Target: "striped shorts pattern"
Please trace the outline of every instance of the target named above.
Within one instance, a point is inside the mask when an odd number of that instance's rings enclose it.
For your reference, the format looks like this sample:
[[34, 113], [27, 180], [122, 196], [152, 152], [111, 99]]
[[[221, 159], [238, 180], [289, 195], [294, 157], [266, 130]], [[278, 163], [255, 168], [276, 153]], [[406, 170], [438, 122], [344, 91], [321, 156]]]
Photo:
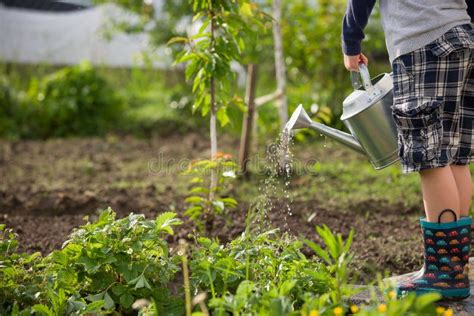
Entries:
[[454, 27], [438, 39], [419, 49], [396, 58], [392, 64], [394, 87], [394, 102], [392, 106], [392, 113], [397, 126], [399, 155], [402, 167], [402, 172], [406, 173], [455, 164], [462, 165], [468, 164], [473, 160], [474, 138], [473, 124], [474, 114], [474, 28], [469, 24]]

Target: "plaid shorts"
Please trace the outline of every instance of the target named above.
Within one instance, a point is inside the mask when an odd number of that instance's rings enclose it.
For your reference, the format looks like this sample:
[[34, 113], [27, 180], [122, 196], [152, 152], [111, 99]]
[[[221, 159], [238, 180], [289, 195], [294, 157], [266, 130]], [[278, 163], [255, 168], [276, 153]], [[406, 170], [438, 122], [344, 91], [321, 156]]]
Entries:
[[450, 164], [464, 165], [470, 163], [473, 158], [474, 140], [473, 122], [474, 116], [474, 28], [469, 24], [454, 27], [438, 39], [419, 49], [396, 58], [392, 63], [394, 87], [394, 102], [392, 106], [392, 113], [397, 126], [398, 136], [398, 153], [402, 166], [403, 173], [407, 173], [427, 169], [446, 166]]

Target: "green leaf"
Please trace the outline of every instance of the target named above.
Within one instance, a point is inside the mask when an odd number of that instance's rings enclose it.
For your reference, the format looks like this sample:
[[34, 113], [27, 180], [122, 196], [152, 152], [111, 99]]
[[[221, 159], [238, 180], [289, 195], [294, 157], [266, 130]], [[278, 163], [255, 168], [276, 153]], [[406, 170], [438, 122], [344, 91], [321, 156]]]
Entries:
[[[192, 60], [195, 56], [190, 54], [190, 55], [184, 57], [180, 62], [184, 62], [190, 60], [191, 60], [191, 62], [187, 64], [185, 71], [185, 76], [187, 81], [188, 81], [194, 76], [196, 76], [194, 83], [196, 83], [196, 80], [200, 82], [201, 81], [199, 77], [197, 77], [198, 72], [199, 74], [200, 69], [200, 65], [199, 60]], [[195, 88], [194, 85], [193, 88]]]
[[100, 292], [102, 293], [92, 294], [87, 296], [86, 299], [89, 301], [94, 302], [103, 300], [104, 296], [104, 292]]
[[239, 285], [236, 291], [236, 295], [241, 297], [246, 298], [251, 294], [255, 286], [254, 282], [247, 280], [243, 280]]
[[228, 115], [227, 116], [226, 108], [224, 107], [220, 107], [217, 112], [217, 118], [221, 125], [221, 127], [224, 127], [226, 125], [230, 122], [230, 119]]
[[127, 310], [133, 304], [134, 300], [134, 296], [128, 293], [126, 293], [121, 296], [120, 297], [120, 304], [126, 308]]
[[181, 58], [177, 60], [178, 63], [182, 63], [195, 59], [197, 57], [199, 57], [194, 53], [191, 52], [184, 54]]
[[438, 293], [432, 292], [434, 293], [428, 293], [417, 297], [415, 305], [417, 311], [422, 311], [427, 307], [441, 299], [441, 295]]
[[338, 249], [338, 243], [335, 236], [332, 233], [329, 228], [325, 225], [321, 226], [323, 227], [316, 227], [316, 229], [318, 233], [321, 237], [325, 243], [328, 250], [333, 259], [337, 259], [339, 258], [340, 252]]
[[82, 310], [83, 314], [94, 313], [98, 313], [102, 308], [105, 304], [105, 301], [103, 300], [97, 300], [87, 305], [87, 306], [83, 311]]
[[354, 230], [352, 228], [351, 230], [348, 237], [347, 237], [343, 250], [346, 253], [348, 253], [352, 244], [354, 234]]
[[226, 206], [231, 207], [235, 207], [239, 204], [238, 203], [235, 199], [231, 198], [220, 198], [219, 200], [223, 202]]
[[51, 255], [51, 259], [52, 257], [53, 261], [63, 266], [66, 266], [68, 262], [68, 256], [64, 253], [61, 251], [57, 251], [56, 249]]
[[201, 183], [205, 181], [201, 178], [199, 177], [195, 177], [191, 179], [190, 182], [191, 183]]
[[113, 293], [117, 296], [121, 296], [126, 290], [126, 289], [123, 284], [118, 283], [116, 284], [114, 284], [111, 289]]
[[249, 3], [242, 3], [242, 5], [240, 7], [239, 12], [241, 15], [249, 17], [253, 15], [252, 10], [251, 4]]
[[191, 217], [191, 218], [198, 217], [201, 213], [203, 209], [203, 207], [201, 206], [196, 206], [198, 205], [190, 207], [185, 211], [185, 215]]
[[207, 32], [208, 33], [203, 33], [199, 32], [199, 33], [191, 37], [192, 40], [199, 39], [206, 37], [211, 37], [211, 33]]
[[191, 196], [187, 198], [186, 197], [185, 202], [191, 204], [195, 204], [203, 202], [203, 198], [199, 196]]
[[35, 260], [36, 259], [41, 257], [41, 253], [39, 252], [35, 252], [34, 254], [28, 255], [24, 257], [22, 262], [24, 265], [29, 264]]
[[297, 283], [296, 280], [285, 280], [281, 285], [279, 289], [280, 295], [281, 296], [287, 296], [289, 295], [291, 290], [295, 287], [296, 283]]
[[182, 225], [182, 221], [180, 219], [176, 218], [176, 213], [170, 212], [166, 212], [159, 215], [156, 220], [156, 226], [159, 231], [164, 231], [171, 235], [175, 234], [174, 233], [172, 226]]
[[93, 273], [96, 272], [100, 267], [102, 265], [95, 260], [86, 256], [81, 256], [77, 262], [77, 263], [83, 265], [85, 270], [90, 273]]
[[108, 293], [109, 292], [105, 292], [104, 297], [104, 306], [106, 309], [110, 309], [114, 307], [115, 306], [115, 302], [114, 301]]
[[207, 248], [209, 248], [212, 244], [212, 240], [208, 238], [204, 237], [198, 237], [197, 240], [199, 244]]
[[151, 289], [151, 287], [143, 273], [141, 275], [134, 279], [129, 282], [130, 285], [134, 285], [135, 283], [135, 289], [143, 288], [145, 287], [149, 289]]
[[180, 42], [184, 42], [187, 43], [189, 41], [188, 38], [184, 37], [174, 37], [172, 38], [168, 41], [167, 45], [169, 45]]
[[37, 304], [32, 307], [32, 311], [37, 313], [40, 315], [53, 316], [53, 312], [47, 306], [43, 304]]
[[202, 33], [206, 30], [209, 25], [211, 21], [210, 19], [206, 19], [203, 23], [199, 30], [198, 29], [198, 33]]
[[202, 193], [207, 194], [209, 193], [209, 189], [202, 187], [195, 187], [190, 190], [190, 193], [197, 194]]
[[330, 265], [334, 264], [333, 263], [330, 258], [328, 253], [322, 249], [322, 248], [312, 241], [305, 239], [304, 240], [304, 241], [319, 257], [325, 261]]

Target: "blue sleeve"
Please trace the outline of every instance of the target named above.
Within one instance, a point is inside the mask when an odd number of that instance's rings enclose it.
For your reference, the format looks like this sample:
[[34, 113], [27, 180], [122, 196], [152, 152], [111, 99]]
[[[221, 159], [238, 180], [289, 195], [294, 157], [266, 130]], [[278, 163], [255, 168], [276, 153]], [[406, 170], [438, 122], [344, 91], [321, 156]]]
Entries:
[[368, 22], [369, 17], [373, 9], [376, 0], [348, 0], [347, 7], [342, 26], [342, 47], [345, 55], [358, 55], [361, 51], [361, 43], [365, 36], [363, 31]]
[[474, 4], [472, 0], [466, 0], [467, 6], [468, 4], [468, 10], [467, 8], [468, 13], [471, 18], [471, 22], [474, 22]]

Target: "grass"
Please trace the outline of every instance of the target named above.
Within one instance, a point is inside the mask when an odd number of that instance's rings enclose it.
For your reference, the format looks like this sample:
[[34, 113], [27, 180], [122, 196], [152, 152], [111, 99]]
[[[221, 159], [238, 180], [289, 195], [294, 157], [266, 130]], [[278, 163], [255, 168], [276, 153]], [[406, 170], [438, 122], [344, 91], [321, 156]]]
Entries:
[[[313, 139], [309, 139], [304, 143], [295, 144], [292, 148], [295, 164], [295, 173], [290, 182], [292, 196], [294, 200], [307, 201], [316, 199], [334, 207], [349, 209], [355, 205], [362, 205], [367, 202], [372, 202], [371, 205], [379, 204], [381, 209], [385, 206], [396, 206], [401, 207], [400, 211], [417, 210], [421, 213], [423, 209], [423, 204], [419, 173], [402, 174], [400, 162], [380, 170], [375, 170], [368, 160], [362, 155], [355, 152], [332, 140], [325, 140], [317, 137]], [[248, 183], [239, 183], [237, 190], [242, 197], [256, 196], [258, 192], [258, 184], [263, 178], [261, 171], [261, 166], [254, 163], [251, 167], [252, 172], [256, 173], [254, 180]], [[471, 164], [471, 172], [474, 172], [474, 166]], [[263, 154], [260, 154], [258, 160], [262, 159]]]
[[[387, 204], [401, 205], [405, 208], [414, 208], [422, 206], [421, 192], [419, 185], [419, 178], [417, 174], [402, 174], [398, 163], [381, 170], [375, 170], [372, 166], [363, 156], [352, 151], [333, 141], [328, 140], [322, 141], [318, 139], [302, 144], [296, 144], [292, 150], [295, 162], [295, 174], [290, 180], [291, 192], [294, 200], [306, 201], [315, 199], [325, 201], [334, 207], [348, 208], [352, 205], [362, 203], [366, 201], [378, 201]], [[252, 171], [258, 175], [249, 183], [239, 183], [237, 190], [241, 196], [256, 196], [258, 192], [257, 185], [264, 177], [260, 172], [261, 165], [252, 164]]]

